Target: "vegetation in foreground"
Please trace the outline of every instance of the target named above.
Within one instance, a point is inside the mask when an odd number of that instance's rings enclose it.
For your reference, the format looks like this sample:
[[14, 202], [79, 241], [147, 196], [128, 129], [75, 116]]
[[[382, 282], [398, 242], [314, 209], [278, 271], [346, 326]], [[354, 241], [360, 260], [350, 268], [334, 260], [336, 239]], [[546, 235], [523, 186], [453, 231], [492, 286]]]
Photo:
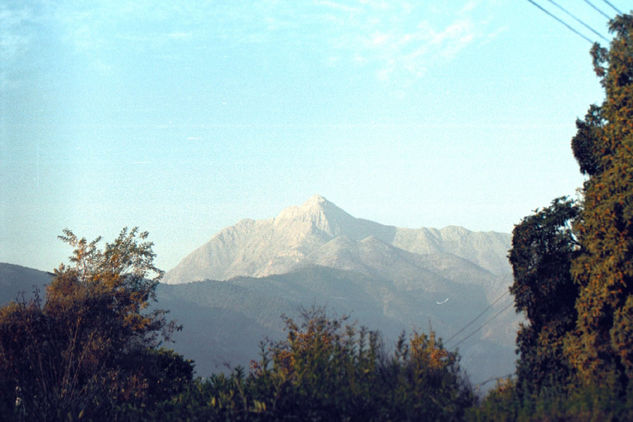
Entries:
[[193, 379], [193, 363], [161, 346], [178, 327], [167, 321], [165, 311], [149, 310], [161, 272], [153, 264], [152, 244], [146, 241], [147, 233], [124, 229], [115, 241], [102, 249], [67, 230], [61, 238], [75, 249], [69, 266], [60, 265], [42, 303], [40, 299], [13, 302], [0, 310], [0, 417], [4, 420], [72, 421], [77, 420], [365, 420], [633, 421], [633, 16], [623, 14], [610, 23], [615, 36], [609, 50], [593, 46], [594, 66], [607, 95], [601, 106], [591, 106], [585, 120], [580, 121], [571, 147], [583, 173], [588, 176], [578, 202], [561, 197], [515, 226], [510, 260], [514, 273], [513, 293], [516, 307], [528, 317], [517, 336], [517, 377], [503, 381], [479, 403], [461, 372], [457, 353], [446, 350], [433, 333], [402, 336], [391, 355], [383, 352], [378, 333], [348, 324], [344, 318], [330, 318], [320, 309], [305, 311], [300, 322], [286, 318], [286, 340], [262, 343], [261, 356], [247, 369], [237, 368], [229, 375], [217, 374], [205, 379]]
[[565, 198], [555, 199], [549, 207], [536, 211], [515, 227], [510, 258], [514, 273], [514, 283], [511, 289], [517, 309], [526, 313], [527, 321], [520, 329], [517, 338], [518, 359], [515, 380], [502, 383], [484, 401], [476, 413], [481, 420], [562, 420], [633, 421], [633, 15], [621, 15], [610, 22], [610, 29], [615, 35], [609, 50], [594, 44], [592, 52], [595, 71], [605, 90], [605, 101], [599, 106], [591, 105], [584, 120], [577, 120], [577, 133], [572, 140], [572, 149], [581, 171], [587, 178], [582, 189], [582, 198], [576, 201]]
[[468, 382], [460, 372], [457, 354], [446, 350], [435, 336], [415, 333], [408, 339], [402, 336], [391, 356], [383, 352], [378, 333], [347, 323], [345, 318], [329, 318], [321, 308], [304, 311], [300, 322], [285, 318], [287, 337], [282, 342], [263, 342], [260, 359], [252, 362], [249, 369], [237, 368], [229, 375], [217, 374], [205, 379], [193, 379], [193, 364], [174, 352], [160, 347], [177, 327], [166, 320], [165, 311], [148, 309], [162, 273], [153, 266], [152, 244], [146, 241], [147, 233], [124, 229], [116, 240], [100, 251], [97, 240], [90, 243], [68, 231], [60, 238], [75, 247], [70, 266], [60, 266], [46, 292], [44, 304], [38, 299], [11, 303], [0, 310], [0, 415], [5, 420], [313, 420], [461, 420], [475, 399]]

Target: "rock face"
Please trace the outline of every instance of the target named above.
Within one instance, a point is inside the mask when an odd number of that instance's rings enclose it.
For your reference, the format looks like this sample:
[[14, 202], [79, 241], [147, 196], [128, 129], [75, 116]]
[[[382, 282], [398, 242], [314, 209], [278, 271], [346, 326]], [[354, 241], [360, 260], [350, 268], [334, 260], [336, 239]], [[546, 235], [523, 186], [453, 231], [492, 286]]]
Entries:
[[382, 266], [401, 264], [405, 267], [411, 267], [416, 259], [410, 254], [423, 255], [452, 255], [499, 276], [508, 275], [510, 270], [506, 256], [510, 243], [510, 234], [490, 232], [472, 232], [463, 228], [451, 226], [441, 229], [403, 229], [353, 217], [319, 195], [315, 195], [302, 205], [286, 208], [275, 218], [264, 220], [244, 220], [219, 232], [211, 240], [188, 255], [173, 269], [166, 274], [164, 283], [176, 284], [209, 279], [216, 280], [226, 280], [240, 276], [261, 277], [286, 273], [310, 264], [316, 264], [331, 268], [360, 270], [371, 255], [386, 260]]

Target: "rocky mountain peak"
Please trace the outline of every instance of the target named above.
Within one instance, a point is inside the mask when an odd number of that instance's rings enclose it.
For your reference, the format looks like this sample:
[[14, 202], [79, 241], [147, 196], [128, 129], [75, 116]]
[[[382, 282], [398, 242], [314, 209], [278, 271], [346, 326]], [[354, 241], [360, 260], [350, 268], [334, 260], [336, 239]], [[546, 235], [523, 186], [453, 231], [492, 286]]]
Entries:
[[301, 205], [288, 207], [279, 213], [274, 219], [274, 223], [275, 227], [304, 232], [319, 232], [334, 237], [343, 234], [345, 228], [354, 222], [355, 218], [348, 214], [331, 202], [319, 195], [314, 195]]
[[322, 207], [328, 204], [334, 205], [322, 196], [318, 194], [315, 194], [306, 201], [302, 206], [303, 207]]
[[315, 215], [321, 213], [327, 214], [329, 217], [333, 217], [337, 214], [343, 214], [347, 215], [347, 213], [325, 198], [317, 194], [310, 198], [300, 206], [291, 206], [286, 208], [280, 212], [276, 219], [294, 218], [298, 216], [307, 215]]
[[497, 233], [479, 233], [456, 227], [449, 228], [443, 231], [432, 229], [402, 229], [354, 217], [320, 195], [314, 195], [301, 205], [287, 207], [274, 218], [263, 220], [246, 220], [224, 230], [183, 259], [179, 265], [166, 274], [164, 281], [168, 283], [181, 283], [206, 279], [225, 280], [238, 276], [262, 277], [273, 274], [283, 274], [303, 265], [312, 263], [346, 269], [356, 269], [360, 254], [371, 256], [375, 262], [405, 262], [395, 259], [405, 251], [415, 254], [427, 254], [448, 253], [471, 261], [496, 274], [510, 272], [506, 257], [510, 241], [509, 235]]

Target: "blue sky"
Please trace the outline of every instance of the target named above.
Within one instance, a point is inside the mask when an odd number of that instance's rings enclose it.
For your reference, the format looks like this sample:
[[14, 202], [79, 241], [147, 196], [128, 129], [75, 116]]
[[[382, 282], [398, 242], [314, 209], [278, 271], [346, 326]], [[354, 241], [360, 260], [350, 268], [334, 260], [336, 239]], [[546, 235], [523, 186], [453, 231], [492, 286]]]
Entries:
[[[439, 227], [459, 224], [473, 230], [510, 232], [522, 217], [560, 195], [573, 195], [583, 181], [569, 148], [577, 117], [583, 117], [590, 103], [601, 102], [602, 91], [592, 69], [588, 43], [526, 1], [479, 0], [442, 2], [360, 0], [346, 1], [79, 1], [4, 1], [0, 3], [0, 260], [49, 271], [71, 253], [56, 237], [66, 227], [83, 236], [113, 238], [123, 226], [141, 226], [155, 243], [158, 265], [167, 270], [221, 229], [245, 218], [268, 218], [318, 192], [353, 215], [403, 227]], [[582, 1], [557, 2], [608, 37], [606, 19]], [[615, 13], [605, 2], [593, 2], [612, 17]], [[565, 18], [550, 2], [538, 2]], [[613, 0], [614, 5], [625, 11], [625, 0]], [[597, 36], [573, 24], [593, 39]]]

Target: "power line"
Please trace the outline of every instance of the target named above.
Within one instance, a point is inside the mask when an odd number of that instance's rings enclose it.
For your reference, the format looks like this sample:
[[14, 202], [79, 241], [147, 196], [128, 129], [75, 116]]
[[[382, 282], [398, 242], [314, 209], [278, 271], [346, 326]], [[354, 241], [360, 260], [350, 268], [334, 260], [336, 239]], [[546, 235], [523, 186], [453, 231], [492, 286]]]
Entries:
[[461, 340], [455, 344], [452, 348], [454, 349], [455, 348], [460, 344], [467, 340], [475, 334], [480, 330], [486, 325], [497, 317], [512, 306], [514, 303], [512, 302], [506, 306], [491, 317], [474, 330]]
[[563, 25], [573, 32], [587, 41], [592, 44], [595, 43], [590, 39], [582, 34], [562, 20], [548, 11], [538, 4], [536, 3], [532, 0], [526, 0], [551, 17], [556, 20]]
[[608, 42], [609, 40], [590, 26], [567, 10], [563, 7], [561, 6], [553, 0], [547, 0], [551, 3], [557, 7], [569, 16], [573, 18], [574, 20], [582, 25], [604, 40]]
[[475, 384], [476, 387], [482, 386], [492, 381], [503, 379], [506, 379], [512, 376], [515, 373], [510, 373], [505, 375], [497, 377], [492, 377], [482, 382]]
[[463, 327], [443, 343], [446, 344], [449, 342], [469, 327], [482, 316], [490, 309], [500, 300], [504, 297], [509, 294], [509, 290], [506, 290], [505, 293], [504, 293], [497, 298], [482, 311], [476, 317], [470, 321]]
[[455, 348], [460, 344], [467, 340], [475, 334], [480, 330], [486, 325], [497, 317], [502, 313], [511, 307], [514, 303], [512, 302], [491, 317], [482, 324], [476, 329], [474, 330], [468, 335], [457, 343], [451, 348]]
[[605, 13], [600, 9], [588, 0], [584, 0], [585, 2], [586, 3], [601, 14], [608, 19], [611, 20], [611, 17]]
[[617, 13], [621, 15], [623, 13], [620, 10], [607, 0], [602, 0], [617, 12]]

